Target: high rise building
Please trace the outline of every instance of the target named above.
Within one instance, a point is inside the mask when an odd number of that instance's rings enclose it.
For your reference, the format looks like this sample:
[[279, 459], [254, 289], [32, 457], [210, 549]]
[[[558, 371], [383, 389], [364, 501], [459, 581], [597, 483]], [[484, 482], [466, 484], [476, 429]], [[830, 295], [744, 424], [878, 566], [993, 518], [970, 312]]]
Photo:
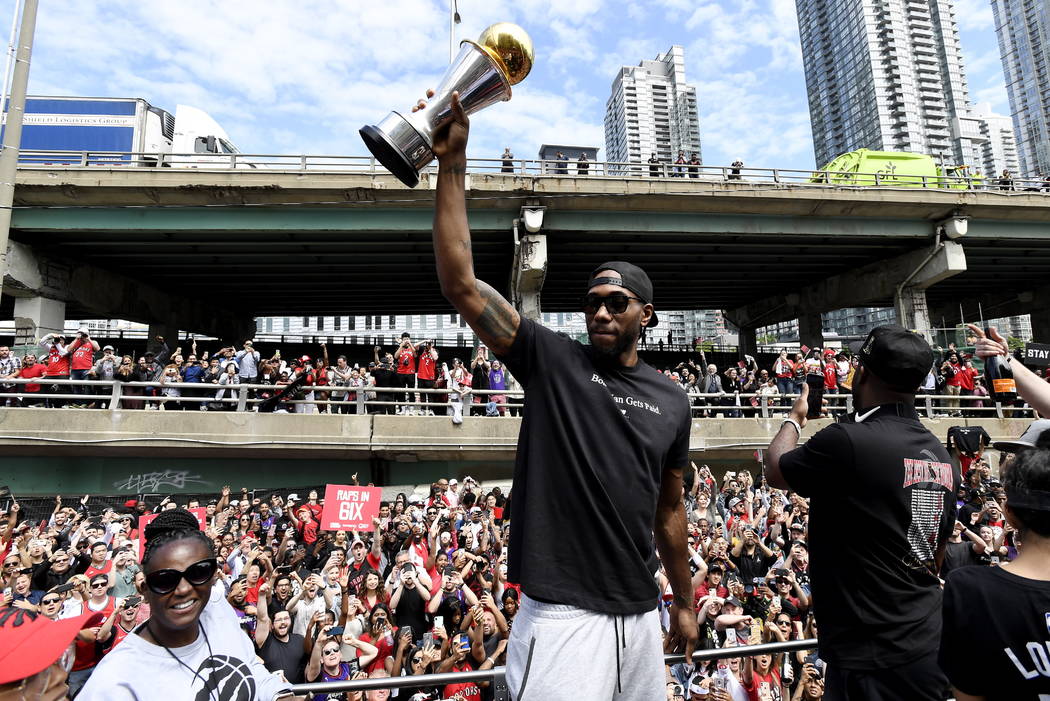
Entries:
[[980, 121], [982, 140], [981, 144], [982, 154], [981, 169], [985, 177], [989, 179], [997, 178], [1005, 169], [1016, 175], [1020, 172], [1020, 167], [1013, 125], [1013, 121], [1010, 117], [993, 113], [990, 104], [983, 103], [976, 106], [974, 111]]
[[685, 65], [683, 47], [675, 45], [652, 60], [642, 60], [638, 66], [623, 66], [614, 80], [610, 97], [607, 102], [604, 124], [605, 128], [606, 157], [610, 162], [639, 163], [646, 161], [654, 154], [665, 164], [675, 161], [679, 150], [684, 151], [687, 160], [695, 153], [701, 155], [696, 88], [685, 83]]
[[1047, 37], [1050, 30], [1050, 4], [1045, 0], [992, 0], [996, 29], [1019, 154], [1020, 174], [1024, 177], [1033, 177], [1050, 172], [1050, 42]]
[[859, 148], [926, 153], [952, 163], [975, 165], [981, 162], [979, 122], [971, 113], [952, 0], [796, 0], [817, 166], [822, 166], [839, 155]]

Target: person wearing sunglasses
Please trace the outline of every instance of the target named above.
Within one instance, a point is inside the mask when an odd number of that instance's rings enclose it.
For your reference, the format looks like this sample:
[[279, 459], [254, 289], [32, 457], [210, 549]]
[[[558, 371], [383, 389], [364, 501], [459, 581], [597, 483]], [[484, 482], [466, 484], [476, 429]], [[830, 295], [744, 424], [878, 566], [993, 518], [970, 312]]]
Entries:
[[[359, 649], [362, 657], [355, 656], [348, 661], [343, 661], [341, 653], [343, 638], [338, 635], [332, 635], [333, 626], [327, 624], [321, 631], [311, 653], [311, 657], [306, 666], [304, 675], [307, 682], [324, 682], [354, 680], [367, 678], [369, 674], [362, 669], [374, 660], [378, 651], [375, 646], [362, 642], [349, 635], [349, 644]], [[330, 697], [326, 694], [314, 694], [313, 701], [327, 701]]]
[[54, 590], [50, 590], [44, 594], [39, 604], [39, 612], [43, 615], [52, 620], [59, 620], [62, 616], [65, 594]]
[[[68, 680], [71, 695], [75, 694], [86, 682], [102, 657], [96, 645], [99, 626], [80, 631], [76, 639], [76, 655]], [[97, 574], [89, 579], [86, 598], [83, 603], [82, 612], [87, 613], [93, 612], [101, 614], [103, 622], [113, 617], [116, 606], [116, 598], [108, 595], [109, 574]]]
[[103, 656], [107, 654], [127, 637], [135, 627], [142, 599], [141, 595], [132, 595], [118, 600], [116, 614], [108, 617], [100, 627], [96, 639], [97, 643], [101, 646], [101, 652]]
[[[512, 630], [507, 657], [507, 680], [512, 696], [558, 699], [569, 693], [581, 699], [659, 698], [666, 693], [657, 586], [650, 567], [657, 548], [666, 564], [673, 595], [668, 645], [691, 655], [698, 637], [686, 544], [686, 520], [682, 498], [682, 472], [689, 464], [690, 409], [687, 395], [638, 356], [639, 338], [658, 324], [652, 282], [642, 268], [625, 261], [604, 262], [589, 273], [580, 306], [585, 315], [589, 344], [555, 333], [517, 311], [494, 287], [475, 278], [465, 194], [466, 153], [469, 123], [456, 95], [452, 97], [452, 119], [434, 133], [433, 150], [438, 159], [433, 239], [440, 291], [525, 390], [525, 419], [521, 426], [515, 470], [515, 525], [510, 534], [508, 579], [520, 583], [524, 595]], [[572, 608], [577, 615], [545, 618], [551, 606]], [[588, 659], [594, 674], [578, 675], [578, 659]], [[574, 656], [559, 655], [566, 644], [574, 647]], [[622, 640], [614, 649], [604, 641]], [[412, 109], [427, 109], [423, 100]], [[595, 580], [609, 585], [596, 590]], [[621, 624], [633, 633], [622, 636]]]
[[163, 510], [144, 530], [145, 547], [142, 559], [143, 577], [139, 582], [139, 593], [150, 607], [150, 618], [135, 628], [115, 647], [100, 661], [78, 698], [82, 701], [125, 699], [155, 699], [162, 696], [166, 701], [240, 699], [247, 701], [267, 701], [291, 696], [291, 686], [257, 660], [254, 647], [239, 625], [237, 617], [223, 595], [213, 594], [218, 568], [213, 542], [199, 528], [196, 517], [185, 509]]

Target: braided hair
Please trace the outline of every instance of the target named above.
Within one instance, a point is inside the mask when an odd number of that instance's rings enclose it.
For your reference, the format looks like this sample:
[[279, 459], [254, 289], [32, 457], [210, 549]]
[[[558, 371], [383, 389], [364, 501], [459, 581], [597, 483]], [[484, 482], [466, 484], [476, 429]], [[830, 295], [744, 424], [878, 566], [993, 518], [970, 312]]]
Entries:
[[206, 546], [209, 552], [214, 555], [214, 543], [200, 530], [197, 518], [191, 513], [184, 509], [169, 509], [160, 513], [156, 518], [145, 527], [144, 534], [146, 542], [141, 564], [144, 570], [154, 554], [162, 547], [171, 542], [186, 539], [194, 539]]

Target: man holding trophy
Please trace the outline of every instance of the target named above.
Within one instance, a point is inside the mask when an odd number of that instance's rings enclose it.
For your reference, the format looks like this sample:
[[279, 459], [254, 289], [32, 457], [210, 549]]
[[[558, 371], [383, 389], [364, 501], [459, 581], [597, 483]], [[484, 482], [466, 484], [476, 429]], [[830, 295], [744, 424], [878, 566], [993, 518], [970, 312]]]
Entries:
[[[475, 278], [465, 196], [466, 150], [469, 126], [465, 104], [459, 95], [470, 87], [449, 82], [454, 63], [430, 105], [421, 101], [404, 122], [419, 125], [431, 109], [448, 109], [449, 119], [431, 120], [428, 134], [416, 134], [438, 161], [433, 242], [441, 291], [490, 350], [507, 365], [525, 389], [526, 410], [519, 437], [514, 479], [514, 515], [510, 539], [508, 580], [520, 583], [524, 594], [512, 629], [505, 676], [515, 701], [654, 699], [666, 695], [662, 647], [693, 652], [698, 637], [688, 565], [686, 521], [682, 496], [682, 471], [688, 465], [689, 407], [684, 394], [638, 357], [637, 344], [643, 328], [657, 325], [651, 281], [641, 268], [618, 260], [598, 265], [589, 277], [582, 302], [591, 344], [584, 345], [557, 334], [520, 315], [493, 287]], [[662, 646], [653, 536], [674, 591], [668, 637]], [[496, 54], [510, 65], [531, 65], [531, 41], [516, 27], [505, 35]], [[579, 675], [580, 661], [585, 659], [593, 673]], [[402, 181], [411, 160], [400, 161]]]

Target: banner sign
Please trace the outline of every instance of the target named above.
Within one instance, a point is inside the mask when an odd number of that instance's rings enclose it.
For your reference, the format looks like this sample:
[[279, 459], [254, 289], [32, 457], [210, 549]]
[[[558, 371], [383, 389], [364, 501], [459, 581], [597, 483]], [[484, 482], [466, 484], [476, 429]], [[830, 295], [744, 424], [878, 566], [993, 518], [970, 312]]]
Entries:
[[[140, 516], [138, 520], [138, 557], [140, 563], [144, 554], [145, 538], [144, 528], [157, 517], [160, 513], [151, 513]], [[207, 518], [206, 507], [200, 507], [196, 508], [188, 509], [197, 519], [200, 530], [204, 531], [207, 527]]]
[[334, 531], [344, 530], [357, 531], [372, 531], [372, 519], [378, 516], [382, 494], [382, 489], [378, 487], [365, 487], [346, 485], [334, 485], [328, 484], [325, 490], [323, 511], [320, 525], [321, 530]]
[[1027, 364], [1040, 365], [1050, 365], [1050, 344], [1028, 343], [1025, 348], [1024, 353], [1023, 362]]

